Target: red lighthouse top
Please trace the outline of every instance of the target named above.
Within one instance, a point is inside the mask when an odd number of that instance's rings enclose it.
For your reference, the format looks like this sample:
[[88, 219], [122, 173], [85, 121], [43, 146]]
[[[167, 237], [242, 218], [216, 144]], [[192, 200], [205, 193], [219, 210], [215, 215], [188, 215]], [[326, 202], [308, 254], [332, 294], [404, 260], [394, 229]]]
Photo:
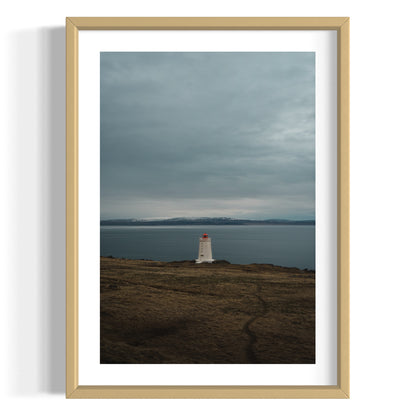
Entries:
[[208, 238], [208, 234], [204, 233], [202, 237], [204, 238]]

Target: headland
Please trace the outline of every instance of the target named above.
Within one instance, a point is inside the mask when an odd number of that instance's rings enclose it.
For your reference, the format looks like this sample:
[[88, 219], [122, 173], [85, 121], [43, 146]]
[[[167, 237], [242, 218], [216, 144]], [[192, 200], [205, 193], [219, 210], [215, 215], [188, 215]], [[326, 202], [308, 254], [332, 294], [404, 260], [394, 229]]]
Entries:
[[135, 260], [101, 257], [101, 284], [100, 321], [101, 364], [122, 363], [130, 364], [141, 363], [222, 363], [257, 363], [300, 364], [315, 363], [315, 272], [266, 264], [237, 265], [222, 261], [198, 264], [193, 261], [164, 262], [145, 260]]

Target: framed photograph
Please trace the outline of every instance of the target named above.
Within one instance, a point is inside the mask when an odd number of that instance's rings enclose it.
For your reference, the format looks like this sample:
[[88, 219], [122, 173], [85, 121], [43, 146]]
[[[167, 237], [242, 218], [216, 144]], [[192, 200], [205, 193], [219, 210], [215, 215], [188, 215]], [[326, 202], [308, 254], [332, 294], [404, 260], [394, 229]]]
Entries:
[[258, 18], [172, 18], [114, 18], [70, 17], [66, 23], [67, 49], [67, 398], [349, 398], [349, 17]]

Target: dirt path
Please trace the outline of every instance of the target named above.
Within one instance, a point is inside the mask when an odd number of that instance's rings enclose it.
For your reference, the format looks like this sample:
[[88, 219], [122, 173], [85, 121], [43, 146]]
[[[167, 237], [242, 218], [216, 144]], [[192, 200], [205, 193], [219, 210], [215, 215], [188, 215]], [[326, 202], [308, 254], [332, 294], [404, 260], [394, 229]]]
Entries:
[[257, 341], [257, 337], [255, 333], [251, 330], [250, 326], [258, 319], [266, 315], [268, 308], [267, 303], [263, 299], [260, 294], [261, 290], [260, 284], [257, 282], [256, 287], [257, 294], [254, 294], [258, 300], [260, 304], [261, 308], [258, 312], [254, 314], [254, 316], [247, 320], [243, 327], [243, 331], [248, 335], [248, 341], [245, 349], [247, 361], [250, 363], [260, 363], [257, 358], [253, 347]]

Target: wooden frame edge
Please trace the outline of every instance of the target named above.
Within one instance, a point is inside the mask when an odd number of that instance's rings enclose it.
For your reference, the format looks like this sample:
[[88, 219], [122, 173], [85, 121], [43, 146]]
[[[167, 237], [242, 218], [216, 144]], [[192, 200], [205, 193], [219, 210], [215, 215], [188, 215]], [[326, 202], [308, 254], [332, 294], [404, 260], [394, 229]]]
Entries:
[[68, 398], [75, 399], [98, 399], [102, 398], [117, 399], [199, 399], [294, 399], [298, 398], [307, 399], [345, 399], [346, 395], [341, 389], [336, 386], [328, 386], [326, 387], [314, 386], [206, 386], [78, 386]]
[[78, 28], [67, 18], [66, 27], [66, 236], [66, 340], [66, 396], [70, 396], [78, 386]]
[[[171, 17], [68, 17], [66, 21], [66, 151], [66, 173], [66, 230], [67, 234], [66, 257], [66, 299], [67, 303], [66, 314], [66, 398], [170, 398], [246, 398], [250, 399], [263, 398], [348, 399], [350, 392], [349, 355], [350, 351], [349, 340], [349, 18], [344, 17]], [[337, 298], [338, 302], [337, 337], [337, 386], [82, 386], [78, 385], [78, 30], [168, 30], [337, 30], [337, 50], [338, 82], [337, 81], [338, 127], [338, 278]]]
[[337, 30], [342, 25], [346, 18], [344, 17], [69, 17], [72, 23], [80, 30], [192, 30], [301, 30]]
[[338, 41], [337, 48], [338, 57], [337, 61], [338, 67], [338, 80], [337, 84], [338, 102], [338, 203], [338, 285], [338, 317], [337, 321], [338, 327], [338, 385], [348, 398], [350, 393], [349, 366], [350, 342], [349, 329], [349, 317], [350, 313], [349, 304], [349, 292], [350, 288], [349, 277], [349, 183], [349, 99], [349, 33], [349, 18], [344, 21], [338, 31]]

